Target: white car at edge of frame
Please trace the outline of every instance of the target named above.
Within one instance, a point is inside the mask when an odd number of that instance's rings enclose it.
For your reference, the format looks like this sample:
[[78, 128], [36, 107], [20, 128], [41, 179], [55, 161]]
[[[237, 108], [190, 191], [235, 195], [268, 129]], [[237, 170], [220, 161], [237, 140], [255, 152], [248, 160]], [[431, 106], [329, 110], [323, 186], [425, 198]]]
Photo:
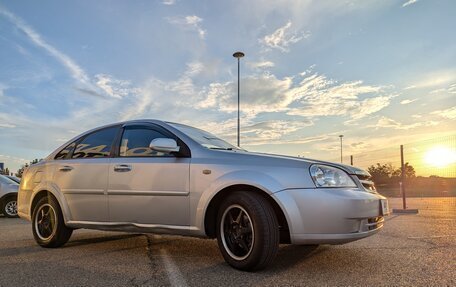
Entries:
[[7, 217], [17, 217], [17, 199], [19, 184], [8, 177], [4, 175], [0, 175], [0, 213]]

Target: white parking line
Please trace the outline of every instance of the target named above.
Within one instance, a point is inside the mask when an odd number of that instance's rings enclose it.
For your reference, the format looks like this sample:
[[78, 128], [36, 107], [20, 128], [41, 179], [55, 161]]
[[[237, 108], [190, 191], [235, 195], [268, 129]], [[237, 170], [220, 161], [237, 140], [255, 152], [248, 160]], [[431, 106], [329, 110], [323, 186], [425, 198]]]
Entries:
[[170, 257], [165, 249], [160, 249], [160, 253], [162, 256], [163, 261], [165, 265], [168, 276], [171, 286], [179, 286], [183, 287], [188, 286], [185, 279], [179, 269]]
[[433, 236], [420, 236], [408, 237], [408, 239], [420, 239], [433, 238], [437, 238], [452, 237], [456, 237], [456, 235], [437, 235]]

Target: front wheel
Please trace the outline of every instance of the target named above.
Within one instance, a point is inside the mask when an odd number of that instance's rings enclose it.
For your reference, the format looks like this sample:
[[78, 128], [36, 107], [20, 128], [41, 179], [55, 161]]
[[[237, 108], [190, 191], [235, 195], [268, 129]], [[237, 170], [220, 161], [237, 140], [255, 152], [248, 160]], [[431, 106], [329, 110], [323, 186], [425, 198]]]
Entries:
[[34, 209], [32, 217], [32, 228], [35, 241], [41, 246], [51, 248], [62, 246], [68, 241], [72, 233], [72, 229], [65, 226], [62, 212], [56, 199], [52, 195], [39, 200]]
[[5, 216], [10, 218], [17, 217], [17, 198], [13, 196], [9, 196], [11, 197], [6, 198], [2, 210], [2, 212]]
[[233, 267], [240, 270], [249, 271], [261, 270], [273, 261], [277, 254], [279, 246], [279, 227], [277, 219], [273, 209], [264, 197], [255, 193], [247, 192], [234, 192], [224, 201], [219, 211], [217, 219], [217, 236], [218, 244], [225, 261]]

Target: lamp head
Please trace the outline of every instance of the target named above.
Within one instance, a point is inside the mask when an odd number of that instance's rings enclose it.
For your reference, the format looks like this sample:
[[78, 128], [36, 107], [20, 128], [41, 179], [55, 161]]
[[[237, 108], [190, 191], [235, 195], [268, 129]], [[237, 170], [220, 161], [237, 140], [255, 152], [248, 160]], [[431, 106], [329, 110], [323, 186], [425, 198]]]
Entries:
[[238, 59], [243, 57], [246, 55], [242, 52], [238, 51], [239, 52], [235, 52], [233, 55], [233, 57], [238, 58]]

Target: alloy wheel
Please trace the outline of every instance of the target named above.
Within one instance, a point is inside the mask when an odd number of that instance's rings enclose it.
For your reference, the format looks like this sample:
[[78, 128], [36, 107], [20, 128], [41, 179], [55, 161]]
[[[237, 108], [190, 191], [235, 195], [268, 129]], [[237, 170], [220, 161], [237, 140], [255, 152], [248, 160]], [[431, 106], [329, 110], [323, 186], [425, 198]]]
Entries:
[[221, 237], [224, 248], [231, 257], [236, 260], [243, 260], [247, 258], [252, 251], [255, 238], [255, 234], [252, 220], [246, 210], [240, 205], [235, 204], [228, 207], [223, 213], [220, 227]]
[[13, 200], [8, 202], [7, 202], [4, 209], [8, 216], [17, 216], [17, 201]]
[[49, 204], [44, 204], [39, 207], [35, 221], [35, 229], [36, 233], [41, 240], [48, 240], [53, 237], [56, 231], [57, 227], [57, 217], [54, 208]]

